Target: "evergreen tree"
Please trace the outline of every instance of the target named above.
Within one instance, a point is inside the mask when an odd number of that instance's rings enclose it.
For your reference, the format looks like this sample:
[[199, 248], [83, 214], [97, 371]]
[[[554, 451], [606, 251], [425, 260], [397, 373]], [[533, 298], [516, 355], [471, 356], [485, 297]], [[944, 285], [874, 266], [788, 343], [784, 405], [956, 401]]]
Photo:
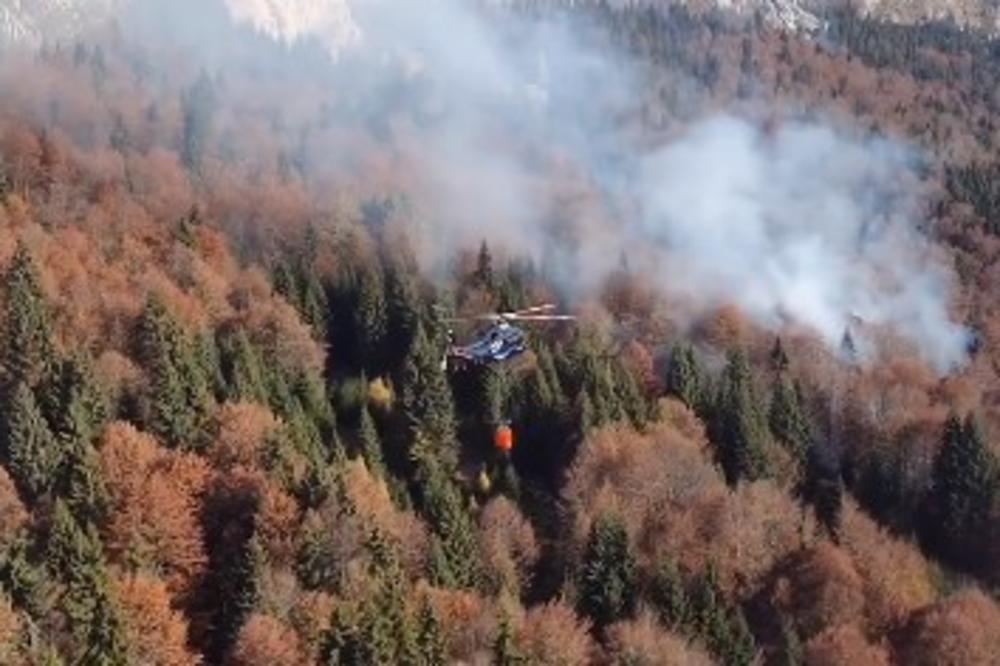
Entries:
[[723, 656], [726, 664], [730, 666], [750, 666], [756, 662], [757, 650], [755, 638], [750, 630], [743, 611], [738, 607], [734, 610], [730, 623], [730, 641]]
[[11, 474], [22, 490], [29, 498], [36, 499], [44, 495], [52, 489], [64, 459], [64, 452], [50, 430], [30, 388], [22, 382], [14, 390], [10, 404], [5, 436], [6, 453]]
[[811, 429], [802, 408], [798, 388], [785, 375], [780, 375], [775, 381], [769, 412], [769, 423], [771, 432], [778, 441], [785, 446], [797, 461], [804, 463], [811, 444]]
[[834, 452], [814, 442], [807, 455], [806, 470], [802, 494], [804, 499], [813, 506], [818, 519], [832, 537], [836, 540], [839, 529], [843, 495], [843, 483], [839, 459]]
[[417, 643], [418, 657], [416, 666], [442, 666], [447, 663], [447, 647], [440, 623], [429, 600], [425, 599], [420, 609], [417, 619]]
[[93, 526], [81, 527], [63, 502], [56, 501], [49, 538], [48, 561], [51, 569], [66, 585], [60, 604], [69, 621], [74, 636], [80, 647], [77, 663], [99, 666], [124, 666], [130, 662], [123, 623], [111, 592], [106, 566], [103, 560], [100, 541]]
[[717, 397], [711, 427], [712, 438], [717, 448], [719, 458], [728, 483], [733, 485], [742, 480], [752, 481], [767, 475], [768, 464], [764, 450], [766, 428], [754, 393], [748, 361], [742, 352], [730, 352], [728, 363], [724, 371]]
[[388, 330], [388, 317], [384, 282], [380, 268], [370, 268], [360, 273], [356, 306], [353, 312], [355, 334], [362, 365], [365, 370], [377, 375], [384, 369], [384, 353]]
[[343, 605], [337, 605], [332, 614], [329, 628], [325, 633], [320, 651], [320, 661], [323, 666], [367, 666], [360, 651], [360, 643], [357, 626]]
[[680, 342], [673, 347], [668, 363], [666, 374], [666, 390], [668, 394], [675, 397], [693, 410], [699, 411], [703, 402], [704, 381], [701, 369], [696, 357], [694, 349], [688, 342]]
[[472, 520], [465, 508], [461, 491], [449, 475], [446, 467], [441, 461], [435, 460], [425, 453], [418, 458], [418, 475], [422, 496], [422, 511], [438, 538], [439, 551], [436, 562], [432, 561], [437, 574], [436, 582], [457, 587], [473, 587], [480, 578], [479, 552]]
[[421, 318], [421, 306], [416, 277], [408, 272], [400, 262], [395, 262], [389, 266], [386, 272], [386, 302], [388, 325], [386, 343], [388, 367], [394, 370], [404, 362], [406, 351], [412, 346]]
[[374, 476], [384, 477], [385, 469], [381, 441], [374, 420], [371, 415], [368, 405], [364, 404], [361, 409], [358, 433], [358, 440], [362, 456], [368, 468]]
[[513, 629], [508, 615], [504, 612], [501, 616], [496, 637], [493, 643], [493, 666], [516, 666], [528, 663], [528, 659], [522, 653], [515, 641]]
[[621, 520], [610, 516], [601, 516], [592, 526], [579, 574], [579, 610], [600, 628], [631, 615], [636, 607], [637, 583], [636, 562], [630, 548], [625, 527]]
[[265, 405], [269, 404], [267, 376], [262, 359], [256, 347], [251, 341], [245, 330], [241, 328], [235, 332], [222, 338], [220, 347], [223, 371], [228, 384], [227, 397], [233, 401], [250, 401]]
[[979, 561], [981, 541], [988, 527], [990, 510], [996, 493], [997, 475], [996, 460], [984, 442], [979, 429], [971, 415], [962, 425], [954, 414], [947, 420], [942, 444], [935, 459], [932, 471], [932, 484], [929, 499], [931, 509], [932, 545], [952, 562], [968, 567]]
[[492, 293], [496, 285], [493, 267], [493, 261], [492, 256], [486, 241], [484, 239], [481, 244], [477, 259], [476, 269], [473, 276], [474, 281], [476, 285]]
[[668, 627], [683, 627], [692, 621], [692, 610], [683, 579], [672, 560], [666, 558], [658, 568], [653, 579], [650, 591], [650, 601], [653, 607], [657, 612], [661, 621]]
[[228, 564], [227, 571], [221, 572], [222, 577], [218, 592], [214, 651], [217, 656], [226, 654], [249, 616], [253, 613], [260, 601], [262, 580], [266, 566], [266, 555], [258, 535], [254, 531], [245, 542], [236, 561]]
[[776, 374], [781, 375], [787, 372], [790, 362], [787, 354], [785, 351], [780, 337], [776, 337], [769, 359], [772, 371]]
[[46, 374], [54, 355], [49, 313], [41, 288], [38, 272], [30, 252], [24, 242], [19, 242], [4, 278], [5, 299], [3, 347], [0, 351], [0, 365], [3, 371], [4, 384], [9, 392], [21, 382], [33, 388]]
[[692, 599], [695, 617], [695, 628], [697, 632], [704, 640], [713, 653], [721, 657], [725, 658], [732, 645], [732, 634], [729, 620], [718, 582], [718, 575], [714, 565], [710, 565], [695, 587]]
[[419, 429], [435, 448], [435, 455], [453, 458], [456, 433], [455, 410], [451, 388], [441, 362], [443, 350], [427, 337], [423, 327], [418, 327], [413, 343], [405, 361], [402, 376], [402, 407], [408, 423], [413, 430]]
[[198, 362], [193, 346], [159, 299], [153, 296], [146, 304], [138, 326], [138, 345], [140, 358], [151, 376], [151, 388], [149, 397], [148, 424], [152, 431], [170, 445], [197, 448], [203, 443], [203, 434], [213, 403], [209, 382], [204, 369]]

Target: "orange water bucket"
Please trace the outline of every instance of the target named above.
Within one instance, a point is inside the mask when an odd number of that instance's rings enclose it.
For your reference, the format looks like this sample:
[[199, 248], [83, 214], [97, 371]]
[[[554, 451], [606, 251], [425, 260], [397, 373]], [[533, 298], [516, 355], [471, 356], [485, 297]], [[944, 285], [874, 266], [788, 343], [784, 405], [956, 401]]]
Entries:
[[502, 425], [496, 428], [494, 435], [494, 445], [496, 449], [502, 453], [507, 454], [511, 452], [514, 446], [514, 436], [512, 428], [508, 425]]

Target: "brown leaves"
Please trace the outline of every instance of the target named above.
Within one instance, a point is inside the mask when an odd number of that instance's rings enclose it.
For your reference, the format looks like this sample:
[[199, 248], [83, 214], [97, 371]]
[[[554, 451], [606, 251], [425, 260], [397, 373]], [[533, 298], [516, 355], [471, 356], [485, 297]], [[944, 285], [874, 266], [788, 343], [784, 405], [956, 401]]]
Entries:
[[713, 660], [701, 649], [688, 643], [685, 639], [663, 629], [649, 612], [643, 612], [636, 619], [612, 625], [608, 631], [610, 660], [612, 664], [647, 666], [711, 666]]
[[100, 463], [111, 499], [110, 516], [104, 528], [105, 543], [112, 559], [122, 562], [136, 562], [161, 571], [172, 594], [184, 596], [190, 593], [203, 572], [207, 559], [202, 529], [198, 516], [202, 474], [195, 460], [168, 452], [158, 447], [154, 439], [126, 423], [116, 422], [108, 426], [100, 443]]
[[495, 590], [506, 590], [517, 596], [528, 584], [531, 571], [539, 556], [539, 549], [532, 527], [513, 503], [501, 495], [488, 503], [480, 516], [478, 538], [481, 556], [490, 582]]
[[980, 591], [968, 589], [915, 614], [901, 634], [898, 644], [900, 663], [916, 666], [981, 666], [1000, 663], [1000, 608]]
[[300, 648], [296, 633], [276, 619], [263, 614], [254, 614], [248, 620], [241, 630], [234, 646], [226, 662], [227, 666], [304, 666], [309, 663]]
[[201, 663], [201, 659], [187, 649], [187, 622], [183, 615], [171, 607], [171, 596], [164, 582], [151, 576], [139, 574], [126, 577], [117, 585], [118, 597], [122, 609], [129, 641], [137, 655], [141, 655], [142, 663], [147, 666], [193, 666]]

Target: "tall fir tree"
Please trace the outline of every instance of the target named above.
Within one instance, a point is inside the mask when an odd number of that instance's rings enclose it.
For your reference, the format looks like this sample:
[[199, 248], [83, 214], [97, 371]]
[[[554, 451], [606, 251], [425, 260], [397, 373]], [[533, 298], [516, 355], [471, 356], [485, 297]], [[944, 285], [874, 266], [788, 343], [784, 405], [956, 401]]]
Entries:
[[14, 390], [10, 400], [4, 436], [7, 461], [13, 478], [29, 499], [37, 499], [52, 490], [65, 457], [65, 452], [51, 431], [35, 399], [33, 391], [25, 383], [21, 383]]
[[655, 572], [650, 589], [650, 603], [657, 613], [662, 623], [669, 627], [684, 627], [693, 620], [691, 605], [683, 579], [675, 564], [671, 559], [667, 558], [660, 565]]
[[358, 442], [361, 454], [370, 472], [376, 477], [384, 477], [386, 472], [381, 441], [375, 423], [367, 403], [361, 406], [358, 433]]
[[245, 329], [241, 328], [223, 337], [220, 342], [223, 373], [227, 381], [227, 399], [234, 401], [250, 401], [265, 405], [269, 404], [269, 396], [267, 374], [260, 353], [247, 334]]
[[417, 647], [418, 653], [417, 666], [441, 666], [447, 663], [447, 646], [441, 625], [433, 607], [428, 599], [424, 599], [417, 617]]
[[739, 351], [730, 352], [727, 365], [724, 370], [713, 410], [714, 414], [710, 424], [710, 431], [722, 467], [728, 483], [733, 485], [742, 480], [752, 481], [764, 477], [768, 472], [768, 463], [765, 451], [766, 427], [753, 387], [749, 364], [745, 355]]
[[502, 612], [498, 626], [497, 633], [494, 639], [492, 649], [494, 666], [521, 666], [530, 663], [516, 643], [513, 628], [509, 616], [506, 612]]
[[801, 404], [799, 388], [782, 372], [776, 377], [768, 415], [768, 420], [771, 432], [779, 443], [781, 443], [800, 464], [804, 464], [811, 444], [811, 427]]
[[679, 342], [672, 348], [668, 363], [666, 373], [666, 390], [668, 394], [678, 399], [692, 410], [699, 411], [703, 402], [704, 378], [693, 347], [689, 342]]
[[435, 345], [421, 325], [417, 330], [413, 343], [405, 361], [402, 376], [402, 409], [411, 430], [421, 432], [434, 447], [438, 456], [453, 458], [455, 453], [456, 422], [454, 400], [445, 370], [442, 366], [443, 348]]
[[604, 627], [614, 622], [631, 616], [637, 605], [637, 564], [630, 547], [625, 525], [616, 517], [604, 515], [598, 518], [592, 527], [578, 575], [579, 593], [578, 607], [581, 613], [593, 621], [597, 627]]
[[54, 356], [54, 351], [48, 307], [43, 294], [37, 268], [29, 250], [23, 242], [19, 242], [11, 262], [4, 276], [5, 304], [3, 338], [3, 346], [0, 352], [0, 365], [3, 371], [3, 380], [8, 392], [21, 383], [34, 388], [47, 373]]
[[384, 279], [381, 270], [378, 266], [365, 269], [360, 273], [355, 308], [353, 312], [355, 337], [363, 369], [373, 375], [379, 375], [384, 369], [386, 339], [389, 332], [389, 326]]
[[943, 440], [932, 469], [932, 484], [929, 496], [931, 543], [939, 553], [953, 563], [969, 568], [981, 559], [983, 539], [989, 525], [990, 513], [997, 490], [997, 461], [985, 443], [980, 430], [972, 416], [967, 417], [964, 424], [953, 414], [946, 422]]

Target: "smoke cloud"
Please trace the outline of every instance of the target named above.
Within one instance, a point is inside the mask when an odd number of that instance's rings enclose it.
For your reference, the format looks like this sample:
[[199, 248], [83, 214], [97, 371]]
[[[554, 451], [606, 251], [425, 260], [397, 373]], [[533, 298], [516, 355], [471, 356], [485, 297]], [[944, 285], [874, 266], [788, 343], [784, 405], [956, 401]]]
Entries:
[[[867, 139], [817, 123], [787, 122], [767, 132], [738, 117], [720, 115], [693, 123], [665, 138], [644, 129], [640, 120], [644, 71], [577, 11], [514, 12], [493, 3], [456, 0], [297, 0], [281, 3], [258, 0], [224, 0], [233, 20], [289, 45], [313, 44], [329, 56], [316, 71], [317, 80], [343, 93], [337, 122], [365, 125], [408, 175], [401, 187], [412, 206], [411, 237], [429, 267], [447, 260], [455, 249], [484, 240], [530, 256], [570, 294], [581, 294], [599, 284], [627, 255], [630, 264], [654, 276], [660, 288], [708, 312], [722, 304], [736, 304], [760, 325], [777, 328], [789, 322], [810, 327], [834, 345], [853, 321], [891, 329], [943, 372], [965, 357], [966, 331], [948, 318], [951, 273], [920, 230], [914, 153], [886, 139]], [[322, 135], [310, 137], [303, 159], [318, 188], [324, 174], [351, 165], [353, 144]], [[221, 53], [219, 34], [212, 34], [211, 52]], [[253, 49], [230, 50], [246, 58]]]

